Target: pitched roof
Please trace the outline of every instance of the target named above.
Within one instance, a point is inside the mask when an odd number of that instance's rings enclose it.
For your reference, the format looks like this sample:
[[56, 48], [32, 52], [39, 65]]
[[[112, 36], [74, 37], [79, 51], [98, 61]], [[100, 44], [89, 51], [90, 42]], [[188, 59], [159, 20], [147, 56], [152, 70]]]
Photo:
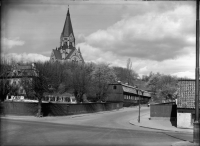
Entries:
[[68, 9], [68, 10], [65, 22], [62, 33], [61, 34], [62, 37], [68, 36], [72, 33], [74, 37], [74, 35], [72, 25], [70, 17], [69, 8]]
[[84, 60], [80, 51], [80, 56], [84, 64]]
[[54, 54], [56, 59], [60, 59], [61, 61], [62, 57], [60, 51], [58, 50], [53, 49]]
[[66, 59], [70, 59], [71, 56], [76, 49], [74, 48], [72, 48], [70, 53], [67, 55]]

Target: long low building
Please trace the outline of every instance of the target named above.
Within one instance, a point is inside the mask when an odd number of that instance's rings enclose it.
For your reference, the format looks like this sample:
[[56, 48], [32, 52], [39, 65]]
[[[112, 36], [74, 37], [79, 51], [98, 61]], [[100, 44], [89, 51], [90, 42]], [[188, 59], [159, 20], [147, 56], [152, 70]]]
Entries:
[[140, 89], [135, 86], [131, 86], [127, 84], [123, 84], [120, 82], [117, 83], [109, 84], [108, 88], [106, 101], [109, 102], [124, 102], [124, 105], [135, 105], [139, 103], [140, 102], [142, 104], [148, 103], [151, 98], [151, 92]]

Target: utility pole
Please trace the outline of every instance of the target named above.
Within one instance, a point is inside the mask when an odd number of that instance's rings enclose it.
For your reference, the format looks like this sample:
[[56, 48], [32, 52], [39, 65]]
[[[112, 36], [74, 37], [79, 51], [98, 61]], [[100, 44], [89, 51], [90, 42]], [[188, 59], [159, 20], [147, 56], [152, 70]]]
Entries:
[[[138, 123], [140, 123], [140, 108], [141, 108], [141, 104], [140, 104], [140, 92], [142, 93], [142, 91], [138, 88], [138, 86], [136, 86], [136, 91], [137, 91], [137, 94], [139, 98], [138, 103], [139, 104], [139, 115], [138, 115]], [[139, 92], [140, 91], [140, 92]]]
[[139, 112], [138, 119], [138, 123], [140, 123], [140, 97], [139, 88], [138, 91], [139, 95], [138, 93], [139, 97]]
[[195, 78], [196, 82], [195, 83], [195, 118], [193, 130], [193, 142], [199, 144], [199, 135], [200, 137], [199, 132], [199, 0], [196, 0], [196, 63]]

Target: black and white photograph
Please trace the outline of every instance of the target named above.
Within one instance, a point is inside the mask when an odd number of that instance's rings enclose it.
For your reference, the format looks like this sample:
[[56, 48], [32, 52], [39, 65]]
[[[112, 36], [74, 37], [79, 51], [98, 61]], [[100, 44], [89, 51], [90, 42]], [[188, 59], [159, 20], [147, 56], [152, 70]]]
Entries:
[[0, 132], [0, 145], [5, 146], [135, 146], [200, 146], [200, 140], [200, 114], [199, 45], [199, 0], [167, 0], [43, 0], [2, 0], [0, 4], [1, 12], [1, 38], [0, 61]]

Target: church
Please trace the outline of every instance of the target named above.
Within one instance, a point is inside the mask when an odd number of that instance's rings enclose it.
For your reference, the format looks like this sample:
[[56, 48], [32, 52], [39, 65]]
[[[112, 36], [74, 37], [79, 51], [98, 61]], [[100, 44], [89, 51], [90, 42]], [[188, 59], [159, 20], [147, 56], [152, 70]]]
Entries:
[[57, 49], [57, 46], [56, 49], [53, 49], [50, 58], [50, 62], [61, 61], [61, 62], [68, 61], [74, 63], [80, 64], [84, 63], [84, 60], [81, 53], [80, 48], [76, 49], [75, 44], [75, 37], [73, 31], [70, 15], [69, 11], [69, 7], [68, 10], [66, 18], [64, 25], [63, 30], [60, 37], [60, 45]]

